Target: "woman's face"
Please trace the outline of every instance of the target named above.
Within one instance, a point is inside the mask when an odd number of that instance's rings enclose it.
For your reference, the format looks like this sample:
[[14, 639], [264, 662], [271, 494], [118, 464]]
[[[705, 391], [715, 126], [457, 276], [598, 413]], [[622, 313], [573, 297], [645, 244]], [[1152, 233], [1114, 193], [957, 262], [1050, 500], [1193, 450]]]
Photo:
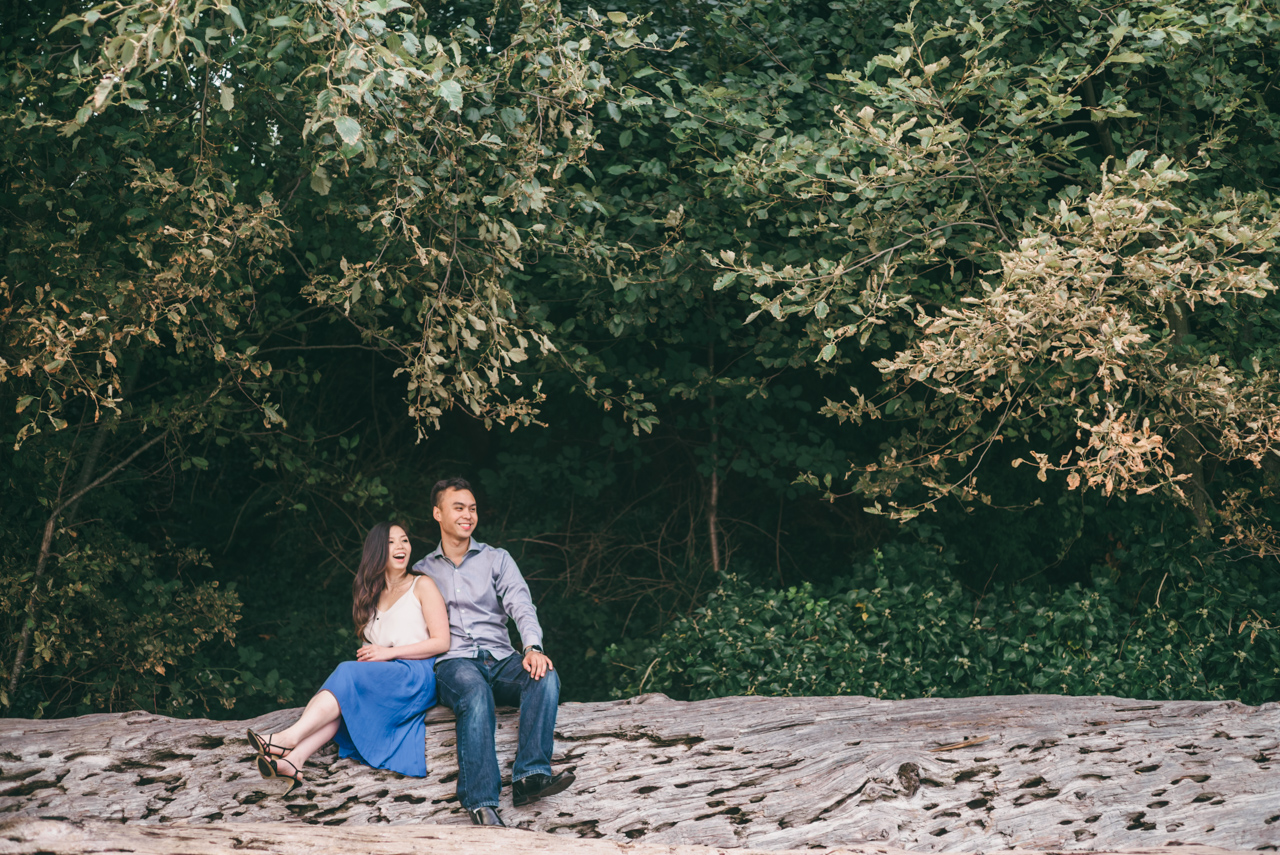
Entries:
[[386, 571], [396, 574], [404, 573], [408, 569], [410, 558], [410, 542], [406, 532], [399, 526], [392, 525], [389, 532], [389, 550]]

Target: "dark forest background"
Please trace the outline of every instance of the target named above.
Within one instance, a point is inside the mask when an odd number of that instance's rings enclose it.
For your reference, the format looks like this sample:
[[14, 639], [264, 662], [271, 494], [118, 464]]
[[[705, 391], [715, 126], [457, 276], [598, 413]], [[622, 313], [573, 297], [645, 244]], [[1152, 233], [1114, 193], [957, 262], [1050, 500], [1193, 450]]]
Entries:
[[1280, 700], [1276, 485], [1280, 482], [1279, 304], [1272, 271], [1280, 225], [1280, 12], [1266, 2], [953, 0], [737, 0], [638, 4], [360, 0], [0, 3], [0, 702], [8, 716], [61, 716], [138, 707], [178, 716], [246, 717], [303, 701], [354, 649], [349, 588], [365, 530], [381, 518], [405, 521], [419, 557], [436, 545], [428, 492], [437, 478], [463, 475], [477, 487], [481, 540], [510, 549], [530, 582], [569, 701], [659, 690], [685, 699], [737, 693], [904, 696], [1050, 692]]

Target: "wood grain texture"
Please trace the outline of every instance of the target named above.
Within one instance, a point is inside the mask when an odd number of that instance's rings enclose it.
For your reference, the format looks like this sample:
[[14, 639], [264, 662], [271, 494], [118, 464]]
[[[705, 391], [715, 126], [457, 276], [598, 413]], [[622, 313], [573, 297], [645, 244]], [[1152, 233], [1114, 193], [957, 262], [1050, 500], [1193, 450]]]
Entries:
[[[341, 852], [362, 855], [405, 855], [410, 852], [437, 855], [504, 855], [515, 852], [525, 855], [729, 855], [750, 855], [766, 851], [690, 845], [638, 844], [533, 833], [529, 831], [442, 825], [353, 826], [331, 827], [294, 823], [122, 824], [97, 821], [58, 821], [19, 819], [0, 823], [0, 855], [221, 855], [244, 850], [286, 855], [336, 855]], [[828, 855], [907, 855], [908, 850], [868, 845], [823, 850]], [[1188, 846], [1177, 849], [1177, 855], [1231, 855], [1230, 851], [1212, 847]], [[1170, 849], [1127, 850], [1123, 855], [1170, 855]], [[1007, 850], [1014, 855], [1050, 855], [1028, 850]], [[808, 854], [814, 850], [786, 850], [793, 855]], [[787, 855], [773, 850], [769, 855]]]
[[[570, 790], [526, 808], [513, 808], [504, 789], [502, 810], [509, 824], [574, 837], [671, 846], [691, 844], [771, 850], [868, 846], [944, 852], [1075, 849], [1108, 850], [1193, 843], [1235, 850], [1280, 849], [1280, 706], [1211, 702], [1146, 702], [1107, 697], [1024, 696], [886, 701], [863, 698], [730, 698], [687, 704], [650, 694], [621, 702], [562, 705], [557, 730], [556, 768], [573, 768], [578, 780]], [[414, 779], [369, 769], [330, 753], [307, 764], [307, 785], [282, 799], [283, 782], [261, 780], [244, 737], [246, 725], [267, 733], [292, 720], [298, 711], [281, 711], [247, 723], [176, 720], [139, 712], [50, 721], [0, 720], [0, 819], [108, 820], [117, 823], [286, 823], [356, 829], [380, 824], [467, 824], [453, 794], [456, 767], [452, 719], [439, 707], [427, 716], [428, 778]], [[499, 714], [498, 754], [508, 769], [515, 750], [516, 713]]]

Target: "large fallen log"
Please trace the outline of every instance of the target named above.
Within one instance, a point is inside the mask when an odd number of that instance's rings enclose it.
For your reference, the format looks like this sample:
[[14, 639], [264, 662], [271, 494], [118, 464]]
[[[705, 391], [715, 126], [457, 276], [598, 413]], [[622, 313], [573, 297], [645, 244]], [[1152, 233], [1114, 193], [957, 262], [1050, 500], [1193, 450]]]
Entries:
[[[726, 849], [699, 846], [634, 843], [530, 833], [526, 831], [457, 825], [329, 826], [294, 823], [119, 824], [96, 821], [55, 821], [19, 819], [0, 823], [0, 855], [221, 855], [246, 850], [282, 855], [404, 855], [409, 852], [436, 855], [644, 855], [726, 855]], [[828, 855], [908, 855], [909, 851], [885, 846], [865, 845], [822, 850]], [[1177, 855], [1232, 855], [1230, 850], [1192, 845], [1177, 848]], [[1170, 855], [1170, 849], [1150, 848], [1124, 851], [1123, 855]], [[812, 850], [769, 851], [769, 855], [808, 855]], [[763, 855], [765, 850], [733, 849], [733, 855]], [[1012, 855], [1057, 855], [1029, 850], [1006, 850]]]
[[[556, 768], [574, 768], [578, 781], [570, 790], [526, 808], [502, 807], [509, 824], [557, 834], [651, 844], [693, 844], [773, 850], [866, 845], [932, 851], [969, 852], [1011, 848], [1116, 850], [1177, 844], [1201, 844], [1237, 850], [1280, 848], [1280, 706], [1211, 702], [1146, 702], [1107, 697], [1028, 696], [890, 701], [861, 698], [731, 698], [687, 704], [650, 694], [617, 703], [563, 704], [557, 729]], [[120, 823], [280, 823], [357, 827], [383, 823], [467, 823], [453, 793], [456, 772], [453, 725], [446, 709], [429, 713], [426, 747], [431, 773], [421, 780], [369, 769], [330, 753], [307, 764], [305, 785], [282, 799], [283, 782], [260, 779], [244, 736], [246, 725], [268, 733], [291, 721], [298, 711], [283, 711], [248, 722], [177, 720], [139, 712], [47, 721], [0, 720], [0, 819], [105, 820]], [[506, 763], [514, 756], [516, 714], [499, 715], [499, 753]]]

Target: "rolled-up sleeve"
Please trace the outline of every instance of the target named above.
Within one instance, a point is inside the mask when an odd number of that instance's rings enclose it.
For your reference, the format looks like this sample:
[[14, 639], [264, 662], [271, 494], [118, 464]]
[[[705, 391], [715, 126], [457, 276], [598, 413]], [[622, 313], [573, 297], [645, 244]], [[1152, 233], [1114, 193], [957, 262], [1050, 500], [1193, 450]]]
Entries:
[[494, 585], [504, 611], [515, 623], [523, 645], [542, 644], [543, 634], [528, 586], [514, 561], [506, 550], [498, 550], [498, 564], [494, 574]]

